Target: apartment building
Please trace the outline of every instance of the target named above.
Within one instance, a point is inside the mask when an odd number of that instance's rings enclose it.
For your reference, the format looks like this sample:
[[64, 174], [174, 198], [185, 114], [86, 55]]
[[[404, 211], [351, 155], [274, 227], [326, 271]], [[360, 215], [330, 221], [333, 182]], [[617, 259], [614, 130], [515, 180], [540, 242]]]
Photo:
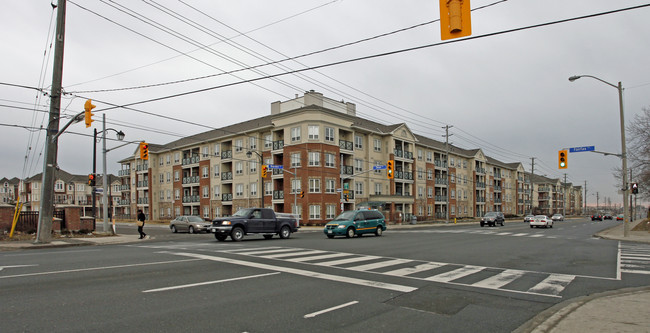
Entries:
[[19, 179], [15, 177], [10, 179], [3, 177], [0, 181], [0, 203], [5, 204], [15, 204], [18, 199], [18, 189], [20, 181]]
[[[404, 123], [387, 125], [356, 116], [356, 104], [330, 99], [315, 91], [309, 91], [291, 100], [272, 103], [269, 115], [187, 137], [165, 144], [149, 144], [149, 159], [141, 160], [137, 149], [132, 156], [120, 160], [118, 214], [129, 216], [140, 208], [152, 219], [166, 220], [179, 215], [195, 215], [210, 218], [229, 215], [243, 207], [262, 206], [272, 208], [276, 211], [299, 214], [303, 224], [324, 224], [343, 210], [367, 207], [381, 210], [391, 222], [406, 220], [413, 216], [425, 220], [481, 216], [487, 211], [497, 210], [509, 215], [520, 215], [526, 212], [526, 202], [540, 197], [527, 192], [524, 179], [528, 177], [521, 163], [504, 163], [485, 155], [481, 149], [468, 150], [415, 134]], [[394, 161], [395, 171], [393, 179], [388, 179], [385, 170], [381, 169], [390, 160]], [[555, 205], [565, 197], [564, 192], [552, 198]], [[551, 197], [542, 196], [545, 205], [551, 205]], [[270, 167], [262, 178], [262, 165]]]

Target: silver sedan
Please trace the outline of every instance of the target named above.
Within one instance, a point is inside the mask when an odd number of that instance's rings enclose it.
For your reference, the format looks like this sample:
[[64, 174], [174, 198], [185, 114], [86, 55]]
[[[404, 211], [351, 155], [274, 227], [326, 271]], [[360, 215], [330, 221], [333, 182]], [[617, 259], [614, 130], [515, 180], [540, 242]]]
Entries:
[[203, 231], [207, 232], [208, 228], [212, 223], [206, 221], [202, 218], [197, 216], [177, 216], [174, 220], [170, 221], [170, 228], [173, 233], [180, 231], [186, 231], [190, 233], [195, 233]]

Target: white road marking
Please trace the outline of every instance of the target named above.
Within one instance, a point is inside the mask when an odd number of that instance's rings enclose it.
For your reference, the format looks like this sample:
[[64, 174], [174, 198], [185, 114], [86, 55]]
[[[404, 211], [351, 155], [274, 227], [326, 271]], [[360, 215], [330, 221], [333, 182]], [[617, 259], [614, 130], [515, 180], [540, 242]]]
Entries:
[[306, 257], [296, 258], [287, 259], [287, 261], [296, 262], [302, 262], [314, 260], [326, 259], [340, 257], [349, 256], [353, 256], [353, 254], [341, 253], [329, 253], [331, 254], [327, 254], [315, 256], [310, 256]]
[[437, 263], [429, 262], [412, 267], [404, 268], [391, 271], [383, 273], [384, 274], [396, 276], [404, 276], [416, 273], [434, 269], [448, 265], [443, 263]]
[[280, 272], [315, 278], [364, 286], [390, 290], [407, 293], [419, 289], [413, 287], [368, 280], [347, 277], [321, 273], [285, 267], [245, 261], [207, 255], [181, 252], [163, 252], [169, 254], [189, 257], [226, 263]]
[[350, 269], [360, 271], [366, 271], [379, 268], [391, 266], [405, 263], [412, 262], [412, 260], [402, 259], [391, 259], [393, 260], [389, 260], [363, 265], [352, 267], [350, 267]]
[[317, 263], [317, 265], [324, 266], [333, 266], [350, 263], [356, 262], [374, 260], [374, 259], [378, 259], [381, 257], [373, 256], [358, 256], [350, 258], [321, 262]]
[[0, 266], [0, 271], [1, 271], [5, 268], [14, 268], [27, 267], [38, 266], [36, 265], [10, 265], [8, 266]]
[[21, 274], [6, 276], [0, 276], [0, 279], [22, 277], [31, 276], [48, 275], [68, 273], [88, 271], [101, 270], [120, 268], [131, 267], [143, 266], [174, 263], [183, 262], [195, 261], [201, 259], [186, 259], [182, 260], [178, 260], [159, 262], [144, 263], [134, 264], [130, 264], [111, 266], [77, 269], [65, 270], [59, 271], [43, 272], [33, 273]]
[[455, 280], [478, 272], [484, 269], [485, 267], [474, 266], [468, 265], [448, 272], [432, 276], [424, 279], [426, 280], [440, 282], [447, 282]]
[[281, 253], [279, 254], [263, 255], [259, 257], [273, 259], [296, 256], [303, 256], [317, 254], [326, 253], [326, 251], [318, 250], [306, 251], [300, 252], [296, 252], [294, 248], [294, 251], [293, 251], [289, 253]]
[[525, 273], [524, 271], [514, 270], [509, 269], [502, 272], [501, 273], [473, 284], [471, 285], [473, 286], [492, 289], [496, 289], [500, 288], [513, 281], [524, 275]]
[[358, 301], [354, 301], [350, 302], [333, 307], [316, 312], [311, 313], [303, 316], [305, 317], [303, 318], [312, 318], [325, 313], [340, 309], [349, 306], [359, 303]]
[[557, 295], [571, 282], [575, 279], [575, 275], [552, 274], [544, 280], [528, 290], [528, 292], [535, 293], [539, 293]]
[[203, 282], [176, 286], [159, 288], [155, 289], [145, 290], [141, 292], [146, 293], [164, 291], [180, 289], [207, 285], [228, 282], [242, 280], [280, 274], [280, 272], [273, 272], [275, 273], [270, 273], [248, 276], [219, 280]]

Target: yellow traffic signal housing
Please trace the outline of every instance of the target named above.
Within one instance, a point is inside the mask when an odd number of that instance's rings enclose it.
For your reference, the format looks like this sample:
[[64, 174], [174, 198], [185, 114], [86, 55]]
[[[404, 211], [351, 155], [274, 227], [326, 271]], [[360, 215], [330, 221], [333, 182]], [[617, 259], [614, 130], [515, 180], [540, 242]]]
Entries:
[[439, 0], [440, 6], [441, 39], [445, 40], [467, 36], [471, 35], [471, 13], [470, 0]]
[[141, 142], [140, 145], [140, 159], [144, 160], [148, 160], [149, 155], [149, 151], [148, 144], [144, 142]]
[[394, 160], [388, 160], [387, 163], [387, 178], [390, 179], [394, 179]]
[[304, 191], [301, 191], [300, 194], [300, 198], [304, 198]]
[[262, 178], [266, 178], [268, 169], [268, 166], [266, 165], [262, 165], [261, 172], [261, 176]]
[[566, 150], [560, 150], [558, 153], [558, 165], [559, 169], [566, 169], [568, 166], [568, 151]]
[[92, 103], [91, 99], [89, 99], [85, 102], [84, 107], [85, 112], [84, 115], [86, 127], [86, 128], [90, 127], [92, 122], [94, 121], [91, 116], [95, 115], [91, 112], [96, 106], [92, 104]]
[[95, 186], [96, 184], [95, 175], [93, 174], [89, 174], [88, 177], [88, 185], [91, 186]]

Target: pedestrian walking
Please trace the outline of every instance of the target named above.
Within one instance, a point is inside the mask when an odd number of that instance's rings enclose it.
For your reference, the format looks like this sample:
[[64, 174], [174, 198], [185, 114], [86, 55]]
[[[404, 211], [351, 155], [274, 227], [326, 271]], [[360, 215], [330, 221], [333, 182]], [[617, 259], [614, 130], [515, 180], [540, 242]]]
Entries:
[[143, 232], [143, 229], [145, 221], [145, 215], [142, 210], [138, 210], [137, 219], [138, 231], [140, 235], [139, 239], [142, 239], [146, 237], [146, 233]]

